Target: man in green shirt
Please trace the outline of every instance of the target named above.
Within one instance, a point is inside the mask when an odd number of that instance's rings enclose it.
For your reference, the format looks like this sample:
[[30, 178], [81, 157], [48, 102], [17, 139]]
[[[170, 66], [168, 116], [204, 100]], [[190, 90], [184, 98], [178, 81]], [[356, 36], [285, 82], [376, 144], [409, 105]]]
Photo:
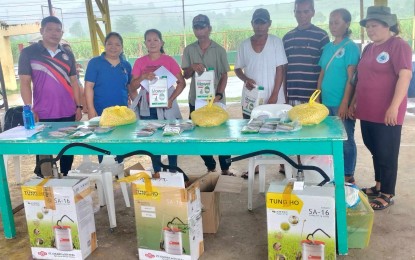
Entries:
[[[195, 75], [197, 72], [200, 76], [205, 71], [213, 68], [215, 77], [214, 82], [215, 93], [214, 94], [214, 102], [220, 102], [225, 104], [225, 90], [227, 82], [227, 72], [230, 70], [225, 49], [217, 43], [210, 39], [210, 34], [212, 30], [209, 19], [206, 15], [200, 14], [193, 18], [193, 31], [197, 39], [197, 41], [187, 46], [184, 50], [182, 62], [182, 67], [185, 79], [191, 78], [191, 84], [188, 99], [190, 112], [189, 114], [195, 110], [196, 98], [196, 84]], [[219, 156], [219, 160], [222, 172], [225, 175], [233, 175], [229, 170], [229, 165], [225, 160], [231, 156]], [[212, 155], [207, 156], [201, 156], [204, 161], [208, 171], [215, 171], [216, 163]]]

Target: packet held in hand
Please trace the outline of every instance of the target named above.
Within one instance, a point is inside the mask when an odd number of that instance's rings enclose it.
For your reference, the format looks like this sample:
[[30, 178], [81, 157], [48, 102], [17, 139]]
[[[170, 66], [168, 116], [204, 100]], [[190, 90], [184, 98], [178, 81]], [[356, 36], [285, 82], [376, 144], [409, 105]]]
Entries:
[[215, 95], [214, 80], [215, 82], [215, 74], [213, 68], [208, 68], [208, 70], [199, 75], [196, 71], [195, 76], [196, 95], [196, 99], [201, 99], [205, 100], [210, 96], [214, 97]]
[[149, 82], [149, 106], [153, 108], [158, 107], [167, 107], [168, 105], [168, 89], [167, 78], [166, 76], [162, 76], [161, 78], [157, 77], [153, 80]]
[[242, 109], [244, 114], [250, 115], [253, 109], [258, 106], [264, 104], [265, 100], [265, 96], [264, 87], [262, 86], [254, 86], [256, 87], [251, 90], [246, 90], [242, 99]]

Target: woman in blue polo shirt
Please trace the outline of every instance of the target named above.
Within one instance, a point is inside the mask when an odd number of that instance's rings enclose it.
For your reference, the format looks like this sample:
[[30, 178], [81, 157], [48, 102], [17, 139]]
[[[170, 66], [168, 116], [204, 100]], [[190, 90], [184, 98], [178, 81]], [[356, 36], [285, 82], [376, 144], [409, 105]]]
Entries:
[[101, 55], [90, 60], [87, 67], [85, 75], [85, 93], [88, 110], [88, 118], [90, 119], [97, 116], [100, 116], [105, 108], [118, 105], [119, 106], [128, 106], [128, 86], [131, 80], [131, 74], [132, 68], [128, 61], [124, 58], [123, 51], [123, 40], [120, 34], [111, 31], [105, 38], [105, 51]]

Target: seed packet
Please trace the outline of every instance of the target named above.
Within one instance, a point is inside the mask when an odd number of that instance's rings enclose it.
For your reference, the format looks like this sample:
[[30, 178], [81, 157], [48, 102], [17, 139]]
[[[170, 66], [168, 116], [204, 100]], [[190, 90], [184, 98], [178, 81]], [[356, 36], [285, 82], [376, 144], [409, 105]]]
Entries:
[[77, 131], [78, 126], [71, 126], [67, 127], [59, 128], [58, 131], [70, 134], [71, 133], [75, 133], [73, 132]]
[[180, 135], [182, 133], [182, 129], [180, 127], [176, 126], [168, 126], [168, 125], [164, 127], [163, 136], [173, 136]]
[[76, 132], [70, 135], [69, 138], [74, 139], [82, 138], [87, 136], [93, 133], [92, 131], [76, 131]]
[[214, 87], [215, 75], [214, 70], [208, 70], [199, 75], [199, 73], [195, 73], [195, 77], [196, 95], [196, 99], [201, 99], [206, 100], [209, 96], [214, 97], [215, 91]]
[[259, 133], [267, 134], [268, 133], [275, 133], [276, 131], [276, 130], [278, 123], [276, 124], [272, 122], [268, 122], [264, 123], [261, 127], [260, 126]]
[[174, 127], [180, 127], [182, 131], [189, 131], [194, 129], [195, 125], [190, 121], [186, 122], [174, 123], [169, 123], [169, 124], [165, 126]]
[[149, 84], [149, 106], [153, 108], [156, 107], [167, 107], [168, 105], [168, 88], [167, 84], [168, 84], [166, 75], [161, 77], [162, 78], [157, 78], [151, 82]]
[[250, 119], [250, 122], [249, 120], [248, 125], [253, 126], [262, 126], [265, 122], [265, 120], [260, 118], [252, 118], [254, 119]]
[[179, 124], [179, 127], [184, 131], [189, 131], [194, 129], [195, 127], [195, 125], [191, 122], [183, 122]]
[[136, 132], [136, 136], [139, 137], [145, 137], [150, 136], [154, 134], [156, 130], [154, 129], [148, 128], [144, 128]]
[[300, 123], [297, 121], [294, 121], [290, 122], [280, 122], [277, 126], [277, 131], [284, 131], [288, 132], [297, 131], [301, 129], [302, 128], [301, 123]]
[[81, 126], [80, 126], [76, 129], [79, 131], [86, 131], [86, 132], [90, 131], [94, 132], [96, 128], [100, 127], [97, 125], [83, 125]]
[[108, 127], [102, 126], [104, 127], [99, 127], [95, 128], [94, 133], [97, 134], [103, 134], [111, 132], [113, 129], [114, 131], [114, 127]]
[[260, 129], [260, 126], [254, 125], [246, 125], [242, 128], [241, 133], [244, 134], [251, 134], [258, 133]]
[[48, 133], [50, 137], [58, 138], [62, 138], [67, 136], [68, 134], [64, 132], [58, 131], [52, 131]]
[[146, 126], [146, 128], [155, 129], [159, 129], [163, 128], [166, 124], [164, 123], [154, 122], [150, 122], [152, 123], [148, 123]]

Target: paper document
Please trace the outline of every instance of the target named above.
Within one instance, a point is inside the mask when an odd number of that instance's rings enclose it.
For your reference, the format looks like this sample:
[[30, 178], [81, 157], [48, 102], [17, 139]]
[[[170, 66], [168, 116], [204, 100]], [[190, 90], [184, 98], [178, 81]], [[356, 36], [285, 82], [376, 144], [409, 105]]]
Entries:
[[0, 134], [0, 139], [24, 139], [28, 138], [41, 131], [45, 128], [45, 125], [41, 124], [43, 125], [36, 125], [34, 129], [28, 130], [23, 127], [25, 126], [18, 126], [8, 130]]
[[[177, 81], [177, 78], [168, 70], [163, 66], [161, 66], [156, 71], [155, 69], [154, 74], [159, 77], [163, 76], [167, 76], [167, 80], [168, 86], [169, 87], [173, 86]], [[148, 80], [144, 80], [141, 82], [141, 86], [142, 86], [147, 90], [145, 91], [149, 91], [149, 82]]]

